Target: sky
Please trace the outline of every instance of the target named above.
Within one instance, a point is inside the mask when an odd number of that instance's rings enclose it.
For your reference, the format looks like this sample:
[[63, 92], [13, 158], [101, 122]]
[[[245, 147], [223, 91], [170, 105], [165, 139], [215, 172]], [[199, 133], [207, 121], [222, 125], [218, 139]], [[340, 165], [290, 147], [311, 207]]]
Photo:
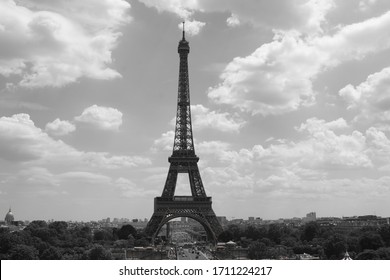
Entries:
[[[390, 2], [386, 0], [327, 1], [313, 0], [165, 0], [68, 0], [0, 0], [0, 213], [6, 214], [11, 206], [16, 220], [96, 220], [109, 217], [149, 219], [153, 212], [153, 198], [161, 195], [169, 168], [168, 157], [172, 154], [178, 83], [179, 60], [177, 45], [181, 38], [181, 21], [186, 20], [186, 37], [190, 44], [189, 71], [193, 131], [196, 154], [200, 159], [198, 164], [206, 193], [212, 197], [215, 215], [236, 218], [259, 217], [265, 219], [303, 217], [310, 212], [316, 212], [318, 217], [368, 215], [390, 217]], [[190, 189], [187, 174], [180, 174], [175, 195], [190, 195]]]

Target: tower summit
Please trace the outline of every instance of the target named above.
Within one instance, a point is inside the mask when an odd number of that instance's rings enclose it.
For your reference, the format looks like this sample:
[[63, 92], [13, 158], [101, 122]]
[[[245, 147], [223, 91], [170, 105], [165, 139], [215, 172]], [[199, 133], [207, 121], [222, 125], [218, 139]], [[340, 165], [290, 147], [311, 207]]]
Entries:
[[179, 59], [180, 57], [179, 70], [178, 93], [175, 135], [172, 157], [179, 157], [184, 155], [188, 156], [190, 155], [195, 156], [195, 151], [193, 141], [191, 118], [190, 103], [189, 81], [188, 66], [188, 55], [190, 51], [189, 44], [185, 39], [184, 21], [183, 24], [183, 35], [182, 39], [179, 43], [178, 47]]
[[[161, 197], [155, 197], [154, 204], [154, 212], [150, 220], [145, 229], [145, 233], [154, 239], [157, 235], [163, 225], [164, 225], [172, 219], [180, 217], [186, 217], [191, 218], [199, 222], [204, 228], [210, 241], [216, 242], [218, 235], [222, 232], [222, 228], [211, 206], [212, 202], [211, 198], [206, 195], [201, 178], [197, 163], [199, 160], [195, 153], [192, 129], [190, 99], [189, 83], [188, 64], [188, 55], [190, 51], [189, 43], [185, 38], [184, 21], [183, 24], [183, 36], [178, 46], [179, 60], [179, 75], [177, 105], [175, 132], [172, 155], [168, 158], [170, 165], [167, 177]], [[175, 192], [178, 173], [187, 173], [189, 178], [189, 183], [191, 191], [191, 196], [175, 196]]]

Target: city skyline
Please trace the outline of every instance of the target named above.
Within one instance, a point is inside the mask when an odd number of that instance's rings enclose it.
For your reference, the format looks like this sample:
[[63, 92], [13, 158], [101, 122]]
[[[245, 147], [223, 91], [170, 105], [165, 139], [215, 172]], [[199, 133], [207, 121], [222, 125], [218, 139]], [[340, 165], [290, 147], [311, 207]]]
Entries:
[[[259, 1], [206, 1], [142, 0], [68, 1], [65, 6], [61, 1], [6, 0], [0, 3], [0, 208], [4, 215], [11, 206], [22, 220], [96, 220], [106, 217], [126, 217], [149, 218], [153, 212], [153, 198], [160, 195], [166, 178], [173, 146], [179, 64], [177, 45], [181, 37], [181, 22], [185, 19], [190, 47], [189, 64], [191, 103], [195, 150], [200, 159], [198, 165], [207, 195], [213, 197], [213, 208], [217, 216], [240, 217], [254, 216], [269, 219], [303, 217], [314, 210], [321, 217], [332, 216], [376, 215], [389, 218], [390, 180], [390, 57], [390, 3], [384, 0], [338, 1], [297, 0]], [[190, 194], [188, 179], [179, 176], [177, 195]]]

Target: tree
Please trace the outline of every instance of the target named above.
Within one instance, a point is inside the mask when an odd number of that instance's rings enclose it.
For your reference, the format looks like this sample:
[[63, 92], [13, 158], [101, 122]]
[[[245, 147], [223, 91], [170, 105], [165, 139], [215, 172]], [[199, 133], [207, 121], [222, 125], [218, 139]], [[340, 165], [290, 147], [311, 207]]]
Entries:
[[365, 250], [357, 255], [356, 259], [359, 260], [379, 260], [380, 258], [377, 252], [373, 250]]
[[56, 247], [50, 246], [50, 247], [43, 251], [44, 252], [40, 255], [40, 259], [45, 260], [60, 260], [62, 259], [62, 255], [60, 250]]
[[371, 232], [366, 232], [368, 233], [364, 233], [359, 240], [359, 244], [361, 248], [362, 251], [369, 249], [376, 250], [384, 246], [384, 243], [381, 236], [377, 233]]
[[48, 225], [47, 225], [46, 221], [40, 220], [35, 220], [31, 222], [28, 225], [25, 229], [26, 230], [30, 230], [36, 228], [47, 228]]
[[145, 247], [150, 245], [150, 243], [145, 237], [141, 237], [143, 238], [137, 239], [134, 241], [134, 246], [139, 247]]
[[128, 237], [127, 244], [128, 247], [133, 248], [135, 244], [135, 240], [134, 236], [130, 234]]
[[387, 247], [390, 247], [390, 225], [385, 224], [387, 225], [382, 225], [379, 230], [379, 234], [381, 235], [382, 239], [385, 243]]
[[137, 230], [131, 225], [123, 225], [120, 230], [117, 231], [118, 238], [127, 240], [130, 234], [134, 236], [138, 235], [137, 234]]
[[280, 244], [282, 236], [283, 236], [283, 226], [278, 224], [272, 224], [269, 226], [268, 233], [268, 238], [275, 242], [276, 244]]
[[376, 252], [381, 260], [390, 260], [390, 249], [389, 247], [385, 248], [387, 247], [383, 247], [376, 250]]
[[320, 229], [319, 225], [315, 222], [310, 222], [306, 224], [305, 225], [302, 234], [301, 238], [302, 240], [311, 241], [316, 237], [317, 237], [320, 231]]
[[55, 230], [57, 234], [61, 235], [67, 232], [68, 224], [64, 221], [56, 221], [50, 224], [49, 223], [49, 228]]
[[111, 260], [112, 258], [111, 252], [107, 251], [102, 245], [96, 245], [89, 251], [88, 255], [89, 259], [94, 260]]
[[233, 241], [237, 241], [241, 239], [242, 233], [238, 225], [232, 224], [234, 225], [229, 225], [226, 231], [229, 232], [229, 236], [231, 233], [231, 238], [224, 242]]
[[0, 253], [2, 253], [6, 254], [7, 253], [18, 244], [21, 244], [21, 241], [19, 237], [14, 233], [12, 233], [8, 231], [3, 231], [0, 235]]
[[347, 248], [346, 245], [346, 238], [344, 235], [338, 234], [336, 233], [326, 240], [324, 244], [324, 254], [325, 252], [327, 258], [330, 259], [341, 259]]
[[93, 239], [96, 241], [106, 241], [113, 240], [113, 238], [112, 231], [104, 230], [98, 230], [94, 232]]
[[244, 236], [250, 239], [254, 240], [258, 240], [262, 238], [267, 237], [267, 231], [265, 227], [255, 227], [252, 225], [251, 225], [247, 227], [243, 233]]
[[360, 252], [359, 239], [358, 237], [354, 236], [348, 236], [347, 239], [347, 249], [351, 256], [352, 251], [353, 252]]
[[229, 230], [225, 230], [218, 236], [218, 240], [222, 242], [227, 242], [233, 239], [233, 233]]
[[268, 238], [264, 237], [265, 238], [261, 238], [259, 241], [265, 244], [267, 247], [274, 246], [275, 244], [273, 241]]
[[263, 259], [268, 257], [267, 252], [267, 247], [264, 243], [257, 241], [255, 241], [249, 246], [248, 251], [248, 257], [251, 259]]
[[38, 259], [38, 250], [31, 246], [29, 246], [21, 244], [22, 245], [17, 245], [12, 249], [10, 251], [10, 259], [15, 260], [34, 260]]

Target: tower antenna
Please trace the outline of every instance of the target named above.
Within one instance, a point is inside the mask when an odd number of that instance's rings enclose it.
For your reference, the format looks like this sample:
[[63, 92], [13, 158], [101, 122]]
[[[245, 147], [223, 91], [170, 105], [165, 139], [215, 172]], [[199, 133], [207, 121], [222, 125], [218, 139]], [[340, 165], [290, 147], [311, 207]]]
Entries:
[[183, 26], [183, 30], [182, 32], [183, 34], [183, 38], [181, 39], [185, 40], [185, 21], [182, 22]]

